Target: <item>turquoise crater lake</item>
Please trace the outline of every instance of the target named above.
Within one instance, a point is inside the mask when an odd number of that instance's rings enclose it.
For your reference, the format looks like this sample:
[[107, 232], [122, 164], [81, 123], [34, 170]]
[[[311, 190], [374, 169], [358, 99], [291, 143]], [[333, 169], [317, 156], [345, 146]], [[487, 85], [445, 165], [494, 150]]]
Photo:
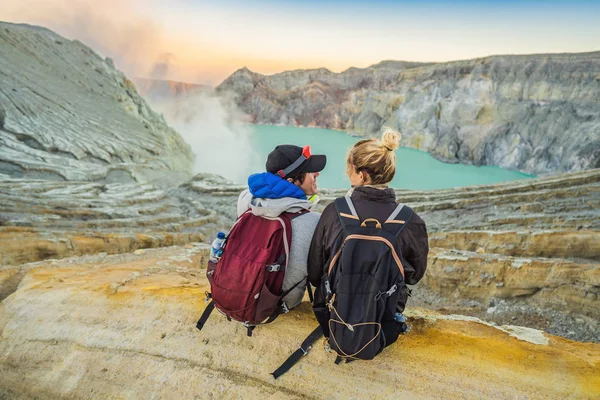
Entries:
[[[346, 162], [346, 156], [349, 150], [359, 139], [338, 131], [315, 128], [304, 128], [281, 126], [251, 125], [249, 136], [250, 145], [255, 155], [251, 162], [249, 174], [255, 172], [264, 171], [264, 161], [269, 153], [278, 144], [310, 145], [313, 154], [326, 154], [328, 159], [327, 166], [318, 179], [319, 188], [345, 188], [350, 186], [345, 170]], [[483, 166], [479, 167], [470, 165], [444, 163], [432, 157], [429, 153], [409, 148], [401, 148], [396, 151], [397, 160], [396, 175], [390, 186], [394, 188], [402, 188], [416, 190], [437, 189], [495, 183], [530, 178], [533, 176], [492, 166]]]

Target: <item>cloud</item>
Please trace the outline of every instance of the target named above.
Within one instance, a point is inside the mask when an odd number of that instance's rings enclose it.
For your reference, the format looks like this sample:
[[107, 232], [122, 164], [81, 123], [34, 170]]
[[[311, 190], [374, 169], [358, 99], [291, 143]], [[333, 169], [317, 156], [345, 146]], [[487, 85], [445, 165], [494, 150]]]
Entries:
[[[143, 12], [151, 7], [151, 3], [140, 0], [105, 0], [101, 3], [81, 0], [34, 0], [0, 1], [0, 14], [3, 19], [14, 22], [22, 22], [46, 27], [70, 39], [77, 39], [103, 56], [113, 58], [117, 67], [130, 77], [149, 76], [155, 79], [177, 79], [180, 72], [184, 71], [190, 76], [198, 77], [194, 81], [203, 83], [202, 72], [197, 63], [190, 63], [190, 57], [195, 54], [190, 50], [190, 44], [168, 33], [155, 17]], [[179, 99], [159, 102], [152, 100], [151, 105], [157, 112], [162, 112], [169, 124], [178, 131], [191, 146], [196, 157], [195, 172], [213, 172], [238, 182], [245, 182], [248, 169], [252, 162], [252, 155], [248, 138], [249, 129], [244, 123], [244, 117], [229, 97], [218, 98], [212, 93], [202, 93]]]
[[[202, 31], [188, 26], [166, 25], [164, 16], [165, 12], [175, 19], [182, 14], [176, 7], [169, 9], [168, 5], [152, 0], [105, 0], [101, 2], [85, 0], [0, 0], [0, 19], [5, 21], [43, 26], [69, 39], [79, 40], [102, 56], [112, 58], [117, 68], [130, 77], [146, 77], [212, 85], [218, 85], [227, 76], [246, 63], [242, 60], [231, 56], [224, 46], [214, 45], [215, 31]], [[167, 7], [166, 11], [157, 6]]]
[[113, 58], [117, 66], [129, 75], [147, 74], [150, 65], [162, 54], [169, 53], [165, 48], [165, 34], [163, 28], [150, 16], [141, 12], [141, 2], [137, 0], [129, 1], [105, 0], [101, 3], [78, 0], [22, 0], [18, 2], [4, 1], [0, 2], [0, 14], [4, 19], [15, 22], [22, 22], [44, 26], [70, 39], [77, 39], [93, 49], [103, 56]]
[[159, 79], [163, 80], [168, 78], [168, 74], [170, 66], [176, 59], [175, 55], [171, 53], [165, 53], [160, 55], [158, 59], [151, 68], [150, 77], [154, 79]]

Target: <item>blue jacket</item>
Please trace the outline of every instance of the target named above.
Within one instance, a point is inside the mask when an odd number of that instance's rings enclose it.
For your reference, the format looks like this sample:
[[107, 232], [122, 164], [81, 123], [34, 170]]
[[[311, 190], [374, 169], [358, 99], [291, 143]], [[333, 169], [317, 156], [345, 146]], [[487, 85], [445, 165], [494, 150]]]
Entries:
[[290, 197], [300, 199], [306, 199], [306, 195], [302, 189], [294, 184], [272, 173], [264, 172], [250, 175], [248, 179], [248, 184], [250, 192], [253, 196], [259, 198], [276, 199], [286, 197]]

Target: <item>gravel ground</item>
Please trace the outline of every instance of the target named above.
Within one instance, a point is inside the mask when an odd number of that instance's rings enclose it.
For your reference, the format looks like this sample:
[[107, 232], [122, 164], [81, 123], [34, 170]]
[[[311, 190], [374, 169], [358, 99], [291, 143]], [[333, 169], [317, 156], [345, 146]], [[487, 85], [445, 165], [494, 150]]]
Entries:
[[417, 286], [413, 288], [411, 299], [409, 298], [408, 307], [413, 306], [431, 309], [444, 314], [458, 314], [472, 316], [497, 325], [512, 325], [528, 327], [540, 330], [550, 334], [581, 342], [589, 342], [600, 343], [600, 322], [589, 317], [569, 315], [555, 310], [531, 306], [517, 300], [497, 299], [491, 299], [488, 305], [478, 301], [454, 299], [446, 299], [426, 288]]

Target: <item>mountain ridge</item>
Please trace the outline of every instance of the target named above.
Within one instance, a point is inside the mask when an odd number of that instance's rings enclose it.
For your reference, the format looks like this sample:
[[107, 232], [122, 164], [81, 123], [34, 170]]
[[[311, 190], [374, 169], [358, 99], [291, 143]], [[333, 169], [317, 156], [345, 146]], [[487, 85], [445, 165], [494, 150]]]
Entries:
[[255, 123], [327, 128], [345, 131], [354, 135], [375, 137], [384, 125], [400, 130], [403, 136], [402, 145], [430, 152], [435, 157], [443, 161], [479, 165], [494, 165], [531, 174], [577, 171], [600, 166], [600, 113], [596, 105], [600, 98], [600, 52], [572, 53], [497, 56], [417, 66], [403, 69], [382, 68], [350, 69], [337, 74], [323, 69], [292, 71], [266, 76], [243, 68], [235, 72], [216, 88], [217, 92], [233, 92], [237, 97], [237, 104]]
[[[418, 61], [390, 60], [384, 60], [366, 67], [359, 67], [351, 66], [339, 72], [332, 71], [325, 67], [321, 67], [298, 69], [294, 69], [282, 71], [270, 74], [265, 74], [253, 71], [246, 66], [239, 68], [235, 71], [227, 78], [216, 87], [218, 87], [230, 77], [240, 72], [246, 71], [262, 77], [271, 77], [288, 73], [307, 72], [323, 70], [332, 74], [343, 74], [349, 71], [389, 68], [390, 69], [410, 69], [457, 63], [486, 60], [496, 58], [504, 58], [511, 57], [515, 58], [522, 57], [533, 59], [537, 57], [557, 57], [584, 56], [588, 55], [595, 58], [600, 55], [600, 50], [594, 51], [571, 53], [566, 52], [558, 53], [541, 53], [519, 54], [497, 54], [465, 59], [460, 59], [448, 61], [440, 61], [424, 62]], [[408, 66], [399, 68], [397, 67], [386, 67], [391, 64], [408, 65]]]

